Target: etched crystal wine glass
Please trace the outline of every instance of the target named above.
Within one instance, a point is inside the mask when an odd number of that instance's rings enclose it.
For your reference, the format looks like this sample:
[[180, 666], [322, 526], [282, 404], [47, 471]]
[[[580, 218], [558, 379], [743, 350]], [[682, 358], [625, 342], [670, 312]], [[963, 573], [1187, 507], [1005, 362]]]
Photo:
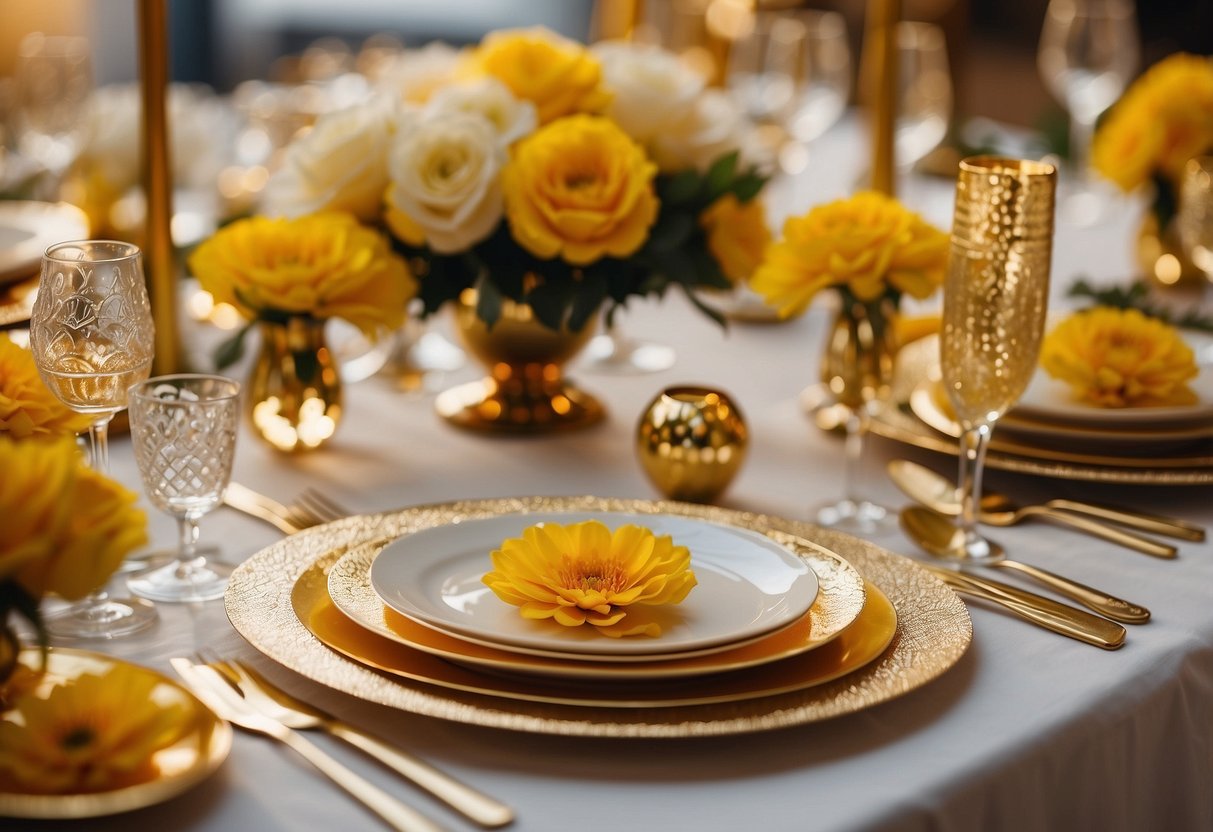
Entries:
[[230, 480], [237, 432], [239, 384], [222, 376], [183, 374], [153, 378], [133, 386], [130, 391], [130, 423], [135, 455], [147, 495], [154, 506], [178, 519], [179, 545], [176, 561], [135, 575], [126, 581], [131, 592], [157, 601], [180, 602], [206, 601], [223, 596], [232, 567], [207, 560], [198, 551], [198, 520], [220, 503]]
[[[94, 416], [89, 429], [91, 466], [108, 474], [108, 426], [114, 415], [126, 407], [129, 386], [148, 377], [154, 349], [154, 330], [139, 248], [128, 243], [100, 240], [62, 242], [45, 250], [39, 290], [31, 315], [30, 347], [43, 382], [69, 409]], [[99, 590], [77, 604], [45, 620], [51, 634], [69, 637], [112, 637], [140, 630], [157, 618], [153, 605], [140, 599], [113, 599]]]
[[1002, 558], [1002, 548], [980, 535], [977, 526], [985, 452], [997, 419], [1021, 396], [1036, 369], [1046, 318], [1054, 220], [1056, 169], [1045, 163], [985, 156], [962, 160], [957, 181], [950, 258], [944, 285], [941, 343], [942, 380], [961, 426], [959, 486], [962, 504], [960, 524], [948, 547], [948, 555], [962, 561], [990, 561]]

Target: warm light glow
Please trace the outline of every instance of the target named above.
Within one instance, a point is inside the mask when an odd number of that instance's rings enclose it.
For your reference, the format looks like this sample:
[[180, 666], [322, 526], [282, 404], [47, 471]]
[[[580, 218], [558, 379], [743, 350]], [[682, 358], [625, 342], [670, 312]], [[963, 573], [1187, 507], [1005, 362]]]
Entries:
[[321, 399], [313, 396], [304, 399], [299, 408], [296, 419], [292, 421], [288, 414], [284, 414], [282, 401], [275, 395], [255, 405], [252, 412], [252, 420], [264, 438], [276, 448], [286, 451], [317, 448], [334, 434], [340, 414], [340, 408], [336, 405], [328, 405]]

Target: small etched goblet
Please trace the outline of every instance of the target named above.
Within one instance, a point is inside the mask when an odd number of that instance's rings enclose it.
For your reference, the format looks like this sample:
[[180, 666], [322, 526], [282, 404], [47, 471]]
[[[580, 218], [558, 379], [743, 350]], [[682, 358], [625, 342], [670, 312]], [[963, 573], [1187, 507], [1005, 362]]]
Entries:
[[198, 553], [198, 520], [220, 503], [230, 479], [237, 433], [239, 384], [221, 376], [183, 374], [153, 378], [130, 388], [130, 424], [136, 459], [148, 497], [155, 507], [177, 518], [179, 529], [179, 547], [175, 562], [142, 572], [128, 579], [128, 586], [133, 593], [159, 601], [178, 602], [205, 601], [223, 596], [232, 567], [208, 561]]

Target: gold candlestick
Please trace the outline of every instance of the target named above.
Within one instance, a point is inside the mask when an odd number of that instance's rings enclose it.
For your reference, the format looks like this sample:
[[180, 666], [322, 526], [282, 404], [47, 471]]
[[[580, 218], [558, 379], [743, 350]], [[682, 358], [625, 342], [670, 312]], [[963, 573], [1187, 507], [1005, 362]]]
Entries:
[[150, 279], [148, 287], [155, 327], [155, 352], [152, 372], [157, 375], [176, 372], [180, 369], [181, 355], [176, 315], [176, 274], [171, 234], [172, 190], [166, 111], [168, 84], [167, 17], [165, 0], [138, 0], [142, 113], [143, 180], [146, 202], [145, 268]]
[[866, 10], [866, 21], [863, 54], [863, 70], [866, 74], [870, 98], [872, 141], [872, 159], [871, 188], [895, 197], [895, 174], [894, 135], [897, 112], [897, 57], [896, 26], [900, 16], [901, 0], [869, 0]]

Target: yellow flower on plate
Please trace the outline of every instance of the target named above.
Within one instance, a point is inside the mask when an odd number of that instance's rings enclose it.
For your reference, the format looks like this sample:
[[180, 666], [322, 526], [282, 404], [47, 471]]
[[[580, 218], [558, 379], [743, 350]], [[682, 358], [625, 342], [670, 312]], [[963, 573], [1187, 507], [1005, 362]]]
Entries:
[[687, 547], [675, 545], [669, 536], [656, 536], [649, 528], [624, 524], [613, 532], [600, 522], [592, 520], [565, 526], [546, 522], [526, 529], [520, 538], [506, 540], [491, 555], [495, 571], [486, 574], [482, 580], [502, 601], [519, 607], [524, 619], [552, 619], [565, 626], [592, 625], [603, 634], [613, 637], [660, 634], [660, 626], [652, 623], [635, 627], [623, 623], [630, 605], [663, 605], [680, 603], [696, 584]]
[[0, 535], [0, 583], [16, 578], [22, 570], [49, 557], [67, 528], [73, 506], [72, 495], [81, 457], [73, 440], [65, 437], [52, 441], [19, 441], [0, 435], [0, 516], [4, 518], [4, 533]]
[[0, 725], [0, 773], [24, 792], [54, 794], [106, 791], [149, 780], [156, 775], [154, 753], [175, 743], [189, 726], [191, 715], [182, 704], [161, 705], [153, 694], [160, 681], [146, 670], [119, 665], [100, 675], [87, 673], [52, 689], [44, 697], [29, 693], [16, 699], [14, 711]]
[[1042, 344], [1040, 363], [1049, 375], [1067, 383], [1078, 399], [1100, 407], [1112, 408], [1186, 405], [1196, 403], [1196, 396], [1186, 383], [1198, 374], [1193, 354], [1176, 329], [1163, 321], [1145, 316], [1139, 310], [1098, 307], [1068, 317], [1048, 334]]
[[890, 197], [873, 192], [861, 192], [849, 198], [817, 206], [804, 215], [791, 217], [785, 222], [782, 238], [767, 248], [765, 258], [751, 280], [751, 287], [785, 318], [802, 313], [820, 290], [843, 285], [861, 301], [872, 302], [891, 290], [926, 299], [942, 283], [947, 264], [948, 236]]
[[91, 417], [86, 414], [78, 414], [64, 406], [41, 381], [32, 353], [12, 342], [6, 334], [0, 334], [0, 434], [7, 433], [15, 438], [44, 437], [63, 435], [73, 435], [86, 430], [91, 422]]
[[416, 291], [416, 284], [403, 259], [391, 251], [386, 237], [359, 224], [351, 215], [328, 211], [292, 219], [273, 219], [257, 216], [232, 223], [201, 244], [189, 258], [189, 266], [203, 288], [212, 294], [217, 302], [233, 304], [245, 317], [254, 318], [263, 312], [343, 318], [373, 338], [380, 328], [394, 329], [402, 324], [407, 303]]
[[1213, 150], [1213, 61], [1206, 57], [1177, 53], [1157, 63], [1138, 79], [1114, 106], [1097, 131], [1092, 144], [1092, 165], [1126, 192], [1142, 185], [1156, 172], [1178, 184], [1188, 158]]
[[505, 211], [514, 240], [539, 258], [550, 259], [559, 256], [573, 265], [589, 265], [604, 256], [627, 258], [643, 245], [660, 207], [652, 185], [657, 169], [638, 144], [612, 122], [600, 117], [580, 115], [557, 120], [517, 143], [502, 174], [505, 197]]
[[520, 99], [530, 101], [535, 105], [540, 125], [561, 117], [575, 113], [600, 112], [610, 101], [610, 95], [602, 88], [602, 71], [598, 60], [581, 44], [563, 37], [544, 27], [534, 27], [527, 29], [500, 30], [487, 35], [475, 51], [473, 61], [480, 71], [500, 80]]
[[742, 204], [731, 192], [712, 203], [700, 216], [700, 223], [707, 233], [707, 245], [710, 252], [719, 264], [724, 275], [735, 284], [749, 279], [762, 261], [764, 253], [771, 240], [771, 234], [767, 224], [764, 206], [760, 200], [754, 198]]

